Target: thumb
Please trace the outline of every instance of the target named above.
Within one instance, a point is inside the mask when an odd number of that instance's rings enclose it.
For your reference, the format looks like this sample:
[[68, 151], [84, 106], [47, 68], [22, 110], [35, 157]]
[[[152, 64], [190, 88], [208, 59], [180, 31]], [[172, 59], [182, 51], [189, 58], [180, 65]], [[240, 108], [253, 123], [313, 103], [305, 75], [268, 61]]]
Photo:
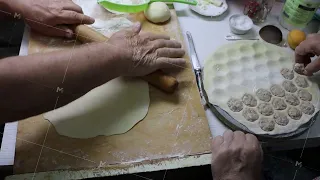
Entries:
[[132, 37], [133, 36], [138, 35], [141, 30], [141, 24], [142, 23], [138, 22], [136, 23], [132, 26], [132, 27], [127, 30], [127, 34]]
[[320, 58], [318, 58], [316, 59], [310, 63], [305, 67], [305, 73], [304, 71], [305, 75], [306, 75], [310, 76], [314, 73], [320, 70]]
[[142, 23], [138, 22], [134, 24], [132, 28], [133, 33], [138, 34], [141, 30], [142, 26], [141, 28], [141, 24]]

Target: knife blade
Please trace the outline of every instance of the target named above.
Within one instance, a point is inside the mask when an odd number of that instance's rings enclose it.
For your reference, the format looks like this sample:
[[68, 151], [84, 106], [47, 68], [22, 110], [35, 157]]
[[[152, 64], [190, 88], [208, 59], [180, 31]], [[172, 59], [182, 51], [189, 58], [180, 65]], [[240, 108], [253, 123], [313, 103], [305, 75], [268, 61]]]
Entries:
[[198, 88], [200, 95], [202, 105], [206, 108], [207, 106], [207, 101], [204, 95], [204, 89], [202, 81], [202, 71], [200, 63], [196, 52], [195, 47], [191, 33], [187, 31], [186, 33], [188, 41], [189, 47], [190, 57], [191, 61], [194, 71], [196, 78], [196, 80]]
[[186, 33], [189, 44], [190, 57], [191, 59], [192, 65], [195, 71], [198, 70], [202, 71], [201, 70], [201, 68], [200, 63], [198, 59], [194, 44], [193, 39], [191, 33], [187, 31]]

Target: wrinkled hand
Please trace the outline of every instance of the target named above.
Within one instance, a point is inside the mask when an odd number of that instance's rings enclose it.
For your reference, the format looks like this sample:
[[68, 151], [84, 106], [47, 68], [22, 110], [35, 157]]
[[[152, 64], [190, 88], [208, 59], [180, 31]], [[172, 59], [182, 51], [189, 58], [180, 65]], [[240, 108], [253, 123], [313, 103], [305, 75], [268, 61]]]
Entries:
[[71, 1], [73, 0], [10, 0], [10, 9], [16, 13], [20, 13], [26, 22], [30, 27], [36, 31], [46, 35], [53, 36], [57, 36], [70, 38], [73, 37], [73, 30], [64, 25], [71, 24], [90, 24], [94, 23], [94, 19], [90, 17], [83, 14], [82, 8]]
[[130, 76], [142, 76], [150, 73], [158, 69], [177, 67], [181, 67], [185, 64], [185, 60], [181, 58], [186, 52], [181, 48], [181, 44], [179, 42], [172, 40], [168, 36], [164, 35], [158, 35], [150, 33], [141, 33], [141, 23], [136, 23], [133, 27], [125, 30], [120, 31], [116, 33], [109, 39], [107, 43], [113, 45], [116, 51], [119, 51], [123, 54], [120, 62], [126, 70], [125, 75]]
[[305, 65], [305, 70], [303, 73], [306, 75], [310, 76], [314, 73], [320, 70], [320, 59], [318, 58], [311, 62], [311, 60], [310, 58], [315, 56], [316, 55], [320, 55], [320, 34], [309, 34], [306, 39], [297, 46], [295, 50], [295, 62], [297, 63], [301, 63]]
[[248, 134], [238, 131], [233, 132], [228, 129], [222, 136], [218, 136], [213, 139], [212, 144], [212, 169], [213, 179], [218, 180], [259, 180], [260, 178], [262, 158], [262, 150], [258, 140], [254, 135]]

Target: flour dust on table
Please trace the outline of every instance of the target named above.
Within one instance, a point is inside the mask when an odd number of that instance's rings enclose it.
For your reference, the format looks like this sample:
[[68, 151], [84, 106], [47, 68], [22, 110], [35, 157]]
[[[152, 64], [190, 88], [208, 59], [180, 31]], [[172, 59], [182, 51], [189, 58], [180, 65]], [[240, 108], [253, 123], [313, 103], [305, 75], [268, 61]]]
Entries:
[[236, 120], [245, 126], [254, 133], [259, 134], [279, 135], [293, 132], [306, 123], [319, 111], [320, 107], [319, 103], [320, 93], [318, 85], [309, 78], [296, 72], [301, 72], [299, 68], [294, 68], [293, 55], [274, 45], [269, 44], [257, 41], [244, 41], [227, 44], [218, 49], [205, 61], [204, 68], [204, 86], [210, 104], [217, 105], [229, 114]]
[[74, 2], [80, 6], [85, 14], [89, 16], [94, 18], [95, 20], [94, 24], [90, 25], [89, 26], [102, 34], [110, 38], [112, 34], [123, 29], [131, 27], [134, 24], [126, 18], [124, 17], [119, 17], [115, 15], [113, 18], [110, 18], [110, 12], [98, 4], [96, 0], [74, 0]]
[[[91, 138], [100, 135], [107, 135], [121, 134], [126, 132], [132, 128], [137, 123], [145, 117], [148, 111], [150, 101], [149, 98], [149, 88], [147, 83], [141, 79], [133, 78], [127, 78], [119, 77], [108, 82], [92, 90], [83, 96], [65, 106], [52, 111], [45, 114], [44, 117], [52, 123], [59, 134], [75, 138]], [[85, 14], [95, 18], [95, 23], [89, 26], [108, 37], [110, 37], [114, 33], [120, 30], [130, 27], [133, 23], [124, 17], [112, 16], [110, 19], [110, 13], [99, 5], [96, 0], [74, 0], [75, 3], [81, 6]]]
[[134, 125], [144, 118], [147, 114], [150, 100], [149, 99], [149, 92], [148, 85], [146, 82], [139, 79], [127, 78], [119, 77], [108, 82], [101, 86], [97, 87], [78, 99], [62, 107], [47, 113], [44, 115], [45, 119], [49, 120], [54, 126], [57, 132], [62, 135], [74, 138], [91, 138], [100, 135], [105, 135], [105, 136], [124, 133], [131, 129]]

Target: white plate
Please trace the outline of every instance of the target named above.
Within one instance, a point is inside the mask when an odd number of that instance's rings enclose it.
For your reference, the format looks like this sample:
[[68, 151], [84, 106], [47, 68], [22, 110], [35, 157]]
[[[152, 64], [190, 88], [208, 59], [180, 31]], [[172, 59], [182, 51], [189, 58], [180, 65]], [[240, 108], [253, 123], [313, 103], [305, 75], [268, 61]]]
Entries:
[[[213, 4], [198, 6], [200, 5], [195, 6], [189, 5], [189, 8], [194, 11], [204, 16], [218, 16], [222, 14], [228, 9], [228, 4], [227, 6], [226, 0], [221, 0], [223, 3], [221, 7], [219, 7], [212, 5]], [[201, 5], [202, 0], [198, 0], [198, 1]]]

